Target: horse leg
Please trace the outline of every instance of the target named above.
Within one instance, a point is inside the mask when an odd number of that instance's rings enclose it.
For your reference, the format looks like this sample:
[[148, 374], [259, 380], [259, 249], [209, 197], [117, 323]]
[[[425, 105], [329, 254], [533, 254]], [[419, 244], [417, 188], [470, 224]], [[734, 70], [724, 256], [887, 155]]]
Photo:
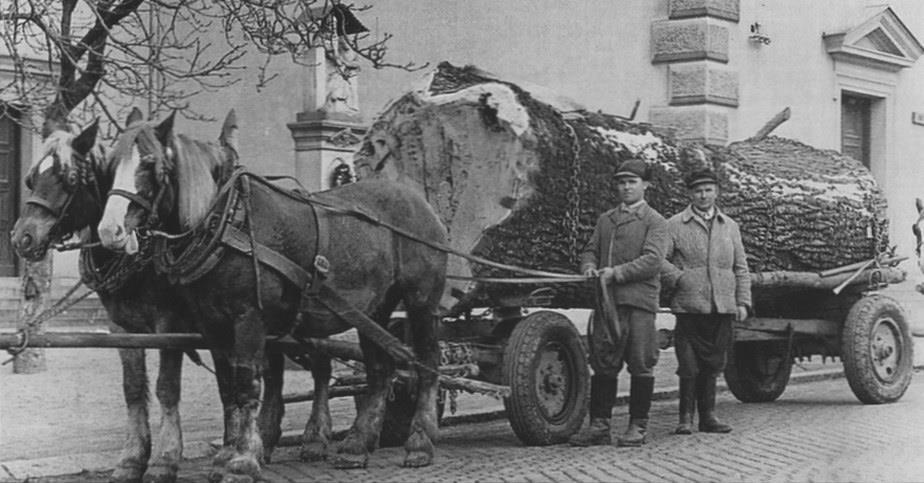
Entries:
[[273, 452], [278, 443], [281, 436], [281, 423], [285, 410], [282, 394], [283, 392], [284, 356], [281, 352], [266, 354], [266, 371], [264, 375], [264, 395], [258, 418], [258, 425], [263, 443], [264, 460], [269, 463]]
[[160, 350], [160, 366], [156, 389], [156, 394], [161, 407], [161, 417], [159, 433], [155, 442], [153, 456], [144, 479], [145, 483], [171, 482], [176, 480], [179, 464], [182, 459], [183, 445], [179, 409], [181, 376], [183, 356], [182, 350]]
[[406, 467], [422, 467], [432, 464], [434, 452], [434, 443], [438, 437], [438, 417], [436, 407], [438, 395], [438, 383], [439, 349], [436, 334], [436, 319], [429, 307], [418, 308], [408, 308], [408, 324], [411, 329], [414, 349], [418, 360], [425, 368], [417, 367], [417, 393], [415, 414], [412, 420], [408, 438], [405, 443], [406, 457], [403, 464]]
[[261, 316], [255, 307], [249, 307], [234, 319], [234, 331], [233, 354], [230, 358], [231, 372], [230, 388], [232, 393], [231, 419], [237, 422], [235, 426], [237, 430], [232, 436], [232, 444], [234, 455], [226, 466], [227, 472], [223, 480], [227, 482], [248, 482], [258, 479], [263, 458], [263, 445], [257, 424], [257, 416], [260, 409], [260, 402], [265, 343], [265, 330]]
[[122, 363], [123, 373], [123, 391], [127, 409], [128, 420], [126, 438], [118, 461], [110, 479], [115, 482], [135, 482], [140, 481], [146, 469], [151, 449], [151, 438], [148, 417], [148, 397], [147, 378], [144, 349], [119, 349], [119, 355]]
[[332, 434], [332, 423], [329, 410], [329, 392], [332, 370], [330, 357], [316, 354], [311, 356], [311, 369], [315, 392], [310, 417], [305, 427], [300, 454], [300, 458], [304, 461], [319, 461], [326, 458]]
[[391, 389], [394, 364], [388, 355], [367, 337], [360, 335], [360, 343], [364, 359], [367, 381], [367, 394], [365, 402], [357, 411], [357, 416], [345, 439], [337, 445], [334, 454], [329, 456], [333, 465], [340, 469], [363, 468], [367, 466], [369, 454], [377, 445], [384, 418], [386, 398]]
[[219, 393], [223, 408], [223, 440], [222, 447], [213, 458], [212, 467], [207, 480], [214, 483], [222, 480], [224, 476], [224, 469], [227, 464], [235, 455], [234, 442], [236, 436], [240, 431], [240, 424], [239, 413], [235, 411], [232, 382], [232, 371], [230, 361], [224, 352], [212, 349], [211, 353], [215, 367], [216, 381], [219, 389]]

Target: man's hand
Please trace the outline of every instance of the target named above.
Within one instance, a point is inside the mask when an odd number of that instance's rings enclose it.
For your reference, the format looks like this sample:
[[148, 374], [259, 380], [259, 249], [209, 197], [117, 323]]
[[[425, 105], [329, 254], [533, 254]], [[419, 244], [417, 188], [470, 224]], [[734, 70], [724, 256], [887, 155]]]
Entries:
[[598, 277], [599, 273], [598, 269], [591, 267], [589, 267], [584, 270], [583, 275], [586, 277], [594, 278]]
[[610, 281], [613, 279], [614, 273], [614, 269], [611, 267], [605, 267], [599, 271], [599, 276], [605, 280]]
[[746, 320], [748, 316], [748, 310], [746, 306], [737, 306], [737, 321], [740, 322]]

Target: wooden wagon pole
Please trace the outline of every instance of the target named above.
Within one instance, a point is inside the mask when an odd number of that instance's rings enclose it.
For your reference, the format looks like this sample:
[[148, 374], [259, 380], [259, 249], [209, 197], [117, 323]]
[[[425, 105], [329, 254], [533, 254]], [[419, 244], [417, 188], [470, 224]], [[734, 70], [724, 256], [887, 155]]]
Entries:
[[781, 124], [790, 118], [791, 112], [790, 108], [786, 107], [772, 118], [751, 137], [746, 140], [752, 142], [760, 141], [766, 137]]

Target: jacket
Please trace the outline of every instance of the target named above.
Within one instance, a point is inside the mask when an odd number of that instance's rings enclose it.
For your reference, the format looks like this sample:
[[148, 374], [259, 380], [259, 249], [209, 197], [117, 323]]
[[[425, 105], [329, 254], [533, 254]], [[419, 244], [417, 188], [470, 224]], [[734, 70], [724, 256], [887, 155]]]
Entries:
[[656, 313], [659, 307], [660, 280], [659, 275], [668, 240], [667, 221], [645, 202], [635, 209], [627, 211], [623, 205], [606, 212], [599, 217], [593, 233], [581, 254], [581, 273], [590, 268], [613, 267], [613, 276], [609, 284], [613, 299], [617, 305], [628, 305]]
[[716, 208], [710, 231], [705, 221], [693, 214], [692, 206], [685, 209], [668, 220], [669, 236], [665, 261], [662, 270], [662, 282], [673, 294], [670, 306], [673, 312], [704, 314], [714, 313], [731, 314], [737, 313], [737, 306], [751, 307], [750, 275], [738, 224]]

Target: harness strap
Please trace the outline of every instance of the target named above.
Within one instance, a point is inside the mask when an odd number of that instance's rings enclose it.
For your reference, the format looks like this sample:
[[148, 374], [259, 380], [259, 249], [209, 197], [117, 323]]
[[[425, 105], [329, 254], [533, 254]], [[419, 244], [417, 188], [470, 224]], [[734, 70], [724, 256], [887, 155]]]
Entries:
[[60, 218], [64, 210], [58, 211], [60, 210], [54, 207], [47, 201], [41, 198], [33, 196], [26, 199], [25, 204], [30, 204], [38, 206], [46, 210], [50, 213], [56, 218]]
[[[311, 284], [312, 279], [322, 280], [322, 276], [312, 277], [310, 273], [284, 256], [260, 243], [252, 240], [248, 235], [239, 229], [229, 225], [225, 230], [221, 241], [231, 248], [247, 256], [254, 256], [261, 262], [272, 268], [298, 286], [304, 288], [302, 303], [303, 309], [306, 303], [318, 303], [337, 317], [356, 329], [359, 333], [368, 338], [390, 355], [395, 361], [409, 363], [414, 360], [413, 351], [379, 324], [354, 307], [334, 290], [323, 282]], [[309, 286], [317, 291], [309, 290]]]
[[354, 307], [327, 284], [321, 283], [317, 294], [313, 299], [343, 321], [356, 328], [359, 333], [368, 338], [375, 344], [382, 349], [396, 362], [414, 363], [415, 359], [414, 352], [406, 345], [382, 326]]
[[137, 194], [129, 191], [117, 188], [112, 188], [109, 192], [107, 196], [117, 195], [136, 203], [141, 206], [150, 214], [154, 214], [154, 208], [151, 202]]
[[313, 278], [310, 273], [294, 262], [272, 249], [254, 240], [246, 233], [231, 225], [226, 225], [221, 242], [235, 250], [247, 256], [254, 256], [261, 262], [272, 268], [299, 287], [306, 287], [311, 283]]

